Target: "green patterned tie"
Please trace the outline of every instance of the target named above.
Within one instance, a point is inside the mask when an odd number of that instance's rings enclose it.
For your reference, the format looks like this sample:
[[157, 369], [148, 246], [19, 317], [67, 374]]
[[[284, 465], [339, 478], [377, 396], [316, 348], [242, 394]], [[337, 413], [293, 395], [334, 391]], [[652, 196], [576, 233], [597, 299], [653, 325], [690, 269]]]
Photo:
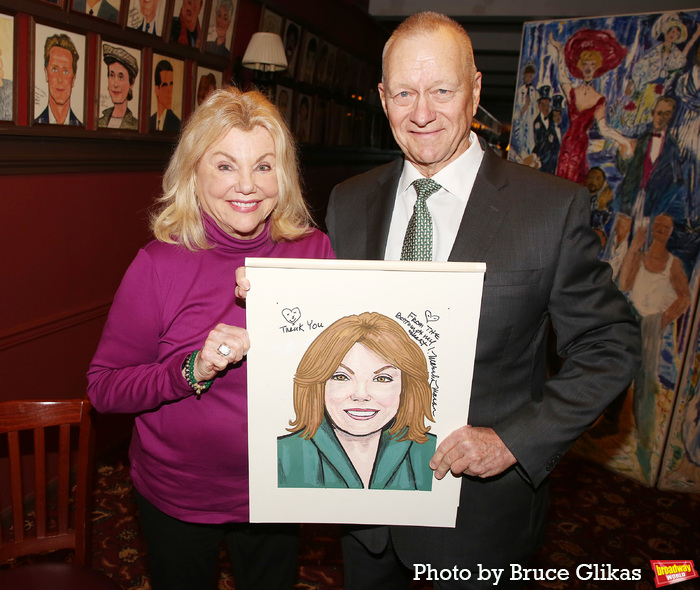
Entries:
[[412, 182], [417, 194], [417, 198], [412, 215], [409, 221], [404, 240], [401, 253], [401, 260], [418, 261], [432, 261], [432, 243], [433, 233], [431, 216], [425, 201], [442, 187], [432, 179], [421, 178]]

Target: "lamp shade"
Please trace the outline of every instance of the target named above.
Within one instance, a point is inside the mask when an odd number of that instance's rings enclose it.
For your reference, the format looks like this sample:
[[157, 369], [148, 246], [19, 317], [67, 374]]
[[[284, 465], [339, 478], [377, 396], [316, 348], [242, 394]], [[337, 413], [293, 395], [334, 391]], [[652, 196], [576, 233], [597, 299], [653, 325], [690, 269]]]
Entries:
[[281, 38], [278, 34], [267, 32], [255, 32], [248, 45], [242, 60], [242, 65], [247, 68], [271, 72], [282, 70], [287, 68], [287, 62], [283, 45]]

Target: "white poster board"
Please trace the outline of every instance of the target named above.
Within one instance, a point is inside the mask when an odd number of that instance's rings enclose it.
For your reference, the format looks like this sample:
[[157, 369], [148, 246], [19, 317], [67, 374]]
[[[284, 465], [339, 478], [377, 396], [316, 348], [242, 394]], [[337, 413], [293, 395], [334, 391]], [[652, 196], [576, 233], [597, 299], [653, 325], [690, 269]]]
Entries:
[[[252, 286], [247, 299], [247, 327], [252, 342], [247, 361], [248, 390], [250, 485], [250, 522], [308, 522], [416, 525], [454, 527], [462, 480], [450, 474], [437, 481], [427, 465], [434, 449], [444, 437], [467, 422], [485, 263], [444, 263], [277, 259], [246, 259], [246, 272]], [[362, 373], [348, 352], [339, 365], [325, 339], [340, 324], [362, 315], [388, 322], [403, 340], [408, 333], [409, 348], [424, 355], [428, 400], [434, 422], [424, 421], [429, 427], [428, 442], [396, 441], [398, 434], [382, 439], [369, 477], [360, 477], [361, 469], [339, 441], [356, 427], [364, 427], [382, 410], [351, 408], [336, 419], [329, 395], [331, 381], [350, 382]], [[308, 440], [288, 431], [296, 416], [294, 376], [301, 376], [300, 360], [316, 346], [316, 357], [331, 364], [332, 377], [324, 381], [317, 406], [324, 415], [324, 424]], [[401, 361], [384, 365], [399, 373], [403, 403], [410, 379]], [[373, 387], [394, 378], [376, 370], [367, 382]], [[290, 455], [301, 449], [310, 463], [286, 462]], [[348, 415], [356, 418], [346, 432], [341, 421]], [[392, 463], [387, 459], [405, 452], [400, 461]], [[285, 451], [287, 442], [293, 444], [294, 451]], [[400, 404], [394, 420], [403, 414]], [[391, 476], [379, 473], [391, 469]]]

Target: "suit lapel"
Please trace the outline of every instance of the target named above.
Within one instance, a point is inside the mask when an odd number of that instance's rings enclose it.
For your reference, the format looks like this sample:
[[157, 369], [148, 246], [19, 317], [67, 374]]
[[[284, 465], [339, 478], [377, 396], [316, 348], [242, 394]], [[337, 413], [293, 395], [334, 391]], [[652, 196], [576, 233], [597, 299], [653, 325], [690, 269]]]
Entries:
[[482, 142], [484, 155], [471, 193], [452, 249], [448, 261], [467, 261], [474, 262], [483, 261], [498, 229], [504, 218], [507, 205], [500, 193], [501, 189], [508, 184], [506, 170], [499, 158], [488, 145]]
[[367, 210], [367, 258], [371, 260], [383, 260], [395, 201], [396, 192], [403, 166], [403, 159], [399, 159], [389, 165], [377, 180], [376, 185], [369, 190], [366, 196]]

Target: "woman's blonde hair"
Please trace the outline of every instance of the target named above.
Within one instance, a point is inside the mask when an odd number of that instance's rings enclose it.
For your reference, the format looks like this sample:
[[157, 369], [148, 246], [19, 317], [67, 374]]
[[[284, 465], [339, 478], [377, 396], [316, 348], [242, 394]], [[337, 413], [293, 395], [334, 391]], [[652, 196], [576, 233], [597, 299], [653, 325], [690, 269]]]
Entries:
[[277, 242], [299, 239], [307, 233], [312, 222], [301, 192], [295, 143], [283, 119], [274, 105], [259, 91], [243, 92], [233, 87], [226, 87], [212, 92], [192, 114], [184, 125], [177, 145], [164, 175], [162, 196], [157, 199], [158, 208], [152, 219], [151, 227], [156, 239], [169, 243], [178, 243], [193, 251], [212, 247], [207, 240], [202, 217], [201, 204], [196, 193], [196, 171], [201, 158], [210, 147], [222, 139], [233, 128], [248, 132], [259, 126], [266, 129], [273, 138], [276, 154], [276, 167], [279, 190], [278, 202], [270, 216], [270, 238]]
[[431, 428], [425, 425], [425, 418], [434, 422], [431, 409], [432, 397], [426, 359], [421, 349], [395, 320], [375, 312], [366, 312], [339, 319], [322, 332], [311, 344], [300, 361], [294, 379], [293, 401], [296, 417], [290, 424], [289, 432], [301, 432], [301, 436], [308, 439], [314, 436], [324, 417], [325, 407], [325, 385], [338, 368], [348, 351], [358, 342], [401, 371], [401, 395], [396, 417], [388, 432], [400, 441], [409, 440], [424, 444], [428, 439], [426, 434]]
[[603, 62], [602, 54], [596, 50], [584, 50], [580, 53], [577, 65], [580, 71], [582, 66], [585, 61], [594, 61], [596, 65], [596, 69], [600, 68]]

